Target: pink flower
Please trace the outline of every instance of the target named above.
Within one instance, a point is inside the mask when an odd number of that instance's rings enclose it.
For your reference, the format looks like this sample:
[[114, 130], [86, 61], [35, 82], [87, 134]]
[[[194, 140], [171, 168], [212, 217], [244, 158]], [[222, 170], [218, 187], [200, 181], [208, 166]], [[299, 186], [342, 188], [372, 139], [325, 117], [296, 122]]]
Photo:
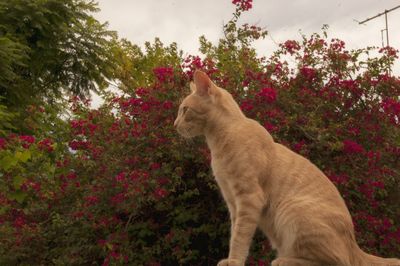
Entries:
[[137, 181], [140, 177], [139, 173], [135, 171], [131, 173], [130, 176], [129, 176], [132, 181]]
[[125, 172], [122, 172], [118, 174], [115, 178], [115, 179], [117, 182], [121, 182], [125, 180], [125, 175], [126, 177]]
[[116, 259], [117, 259], [121, 256], [120, 255], [119, 253], [115, 251], [111, 251], [110, 256]]
[[0, 149], [4, 149], [6, 145], [6, 140], [4, 138], [0, 138]]
[[393, 124], [399, 124], [400, 122], [400, 102], [390, 98], [387, 98], [382, 101], [381, 106], [386, 114], [389, 116]]
[[97, 196], [87, 196], [85, 199], [86, 202], [88, 206], [94, 205], [99, 202], [99, 200]]
[[149, 93], [147, 89], [145, 88], [137, 88], [136, 91], [135, 91], [137, 95], [141, 97]]
[[384, 183], [381, 181], [373, 181], [375, 182], [371, 182], [371, 184], [372, 186], [380, 189], [384, 189]]
[[301, 140], [301, 141], [293, 145], [293, 150], [297, 152], [300, 152], [304, 146], [305, 145], [305, 141], [303, 140]]
[[151, 164], [150, 167], [152, 170], [156, 170], [161, 168], [161, 164], [157, 162], [155, 162]]
[[73, 150], [80, 150], [87, 149], [89, 147], [89, 143], [85, 141], [84, 141], [73, 140], [69, 142], [69, 147]]
[[25, 219], [23, 217], [19, 216], [14, 220], [13, 226], [16, 228], [20, 228], [23, 227], [26, 223]]
[[270, 265], [268, 261], [263, 260], [259, 259], [258, 262], [257, 266], [265, 266]]
[[77, 176], [75, 172], [71, 172], [66, 176], [69, 180], [73, 180], [77, 178]]
[[236, 8], [242, 9], [240, 10], [246, 11], [252, 8], [252, 0], [233, 0], [232, 3], [238, 7]]
[[142, 111], [144, 112], [148, 112], [149, 111], [151, 107], [149, 103], [144, 102], [141, 106]]
[[278, 127], [268, 122], [265, 122], [263, 125], [266, 130], [270, 132], [272, 132], [277, 131]]
[[240, 104], [240, 108], [244, 111], [252, 111], [250, 110], [254, 109], [254, 105], [249, 101], [243, 101], [241, 105]]
[[165, 189], [161, 188], [157, 188], [154, 192], [154, 195], [156, 199], [160, 199], [163, 198], [168, 195], [168, 193]]
[[345, 184], [349, 181], [349, 177], [346, 175], [335, 175], [333, 174], [328, 176], [330, 180], [334, 183], [339, 185], [344, 184]]
[[173, 108], [173, 103], [170, 101], [164, 101], [162, 105], [165, 110], [169, 110], [169, 109]]
[[257, 94], [257, 96], [263, 99], [265, 102], [270, 103], [274, 102], [276, 99], [277, 95], [276, 90], [270, 87], [266, 87], [262, 89]]
[[29, 184], [33, 190], [34, 189], [37, 193], [38, 192], [41, 190], [41, 184], [36, 182], [30, 182], [30, 184]]
[[379, 53], [383, 53], [390, 57], [398, 58], [398, 55], [397, 54], [399, 51], [392, 47], [388, 46], [385, 47], [380, 49], [379, 52]]
[[162, 82], [169, 81], [173, 75], [173, 68], [169, 67], [158, 67], [153, 69], [153, 72], [159, 81]]
[[47, 152], [52, 152], [54, 149], [52, 145], [53, 143], [51, 139], [50, 139], [47, 138], [43, 140], [38, 143], [38, 145], [39, 149], [49, 151]]
[[21, 140], [28, 143], [33, 144], [35, 142], [35, 138], [33, 136], [27, 135], [23, 135], [19, 137], [20, 139]]
[[301, 69], [300, 67], [300, 72], [306, 79], [311, 81], [316, 75], [316, 71], [312, 68], [308, 67], [302, 67]]
[[300, 46], [297, 41], [291, 40], [287, 40], [283, 45], [287, 51], [291, 54], [292, 54], [296, 51], [300, 49]]
[[363, 153], [365, 151], [363, 147], [359, 144], [351, 140], [344, 140], [343, 143], [344, 146], [343, 149], [345, 153], [352, 154]]
[[110, 202], [111, 200], [111, 204], [116, 205], [117, 205], [124, 201], [125, 199], [125, 194], [123, 193], [119, 193], [115, 195], [116, 196], [111, 197]]
[[18, 138], [25, 143], [22, 144], [22, 145], [25, 149], [29, 148], [31, 144], [33, 144], [35, 142], [35, 138], [33, 136], [27, 135], [23, 135]]
[[383, 219], [382, 223], [381, 227], [382, 225], [382, 230], [384, 231], [388, 231], [392, 226], [392, 222], [386, 217], [384, 218]]

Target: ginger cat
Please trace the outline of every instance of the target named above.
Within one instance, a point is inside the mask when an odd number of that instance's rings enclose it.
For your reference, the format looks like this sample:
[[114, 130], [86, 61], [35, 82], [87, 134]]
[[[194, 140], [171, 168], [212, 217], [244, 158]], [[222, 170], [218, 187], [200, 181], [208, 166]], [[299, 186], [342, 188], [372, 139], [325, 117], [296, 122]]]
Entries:
[[218, 262], [218, 266], [232, 266], [245, 265], [252, 239], [257, 226], [263, 231], [278, 254], [278, 258], [272, 262], [272, 266], [317, 266], [334, 265], [341, 266], [400, 265], [400, 260], [380, 258], [364, 253], [356, 243], [352, 219], [343, 199], [334, 185], [316, 166], [306, 159], [273, 140], [270, 134], [257, 122], [245, 116], [229, 92], [216, 86], [203, 71], [195, 71], [194, 76], [194, 83], [189, 84], [193, 92], [184, 99], [179, 108], [179, 112], [174, 124], [179, 134], [186, 138], [204, 135], [211, 152], [212, 160], [211, 165], [215, 178], [229, 209], [232, 224], [229, 257]]

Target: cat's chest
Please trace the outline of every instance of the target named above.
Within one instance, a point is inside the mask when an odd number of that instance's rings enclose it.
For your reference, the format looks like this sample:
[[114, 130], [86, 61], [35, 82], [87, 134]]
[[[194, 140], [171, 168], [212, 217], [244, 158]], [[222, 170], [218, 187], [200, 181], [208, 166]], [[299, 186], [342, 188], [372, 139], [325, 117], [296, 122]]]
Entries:
[[223, 159], [217, 158], [212, 158], [211, 162], [211, 166], [213, 174], [217, 181], [229, 182], [230, 179], [232, 179], [232, 166], [230, 163]]
[[230, 195], [230, 189], [231, 185], [230, 184], [232, 180], [231, 179], [228, 175], [227, 171], [226, 170], [218, 160], [212, 160], [211, 162], [211, 166], [214, 177], [219, 188], [222, 191], [223, 195]]

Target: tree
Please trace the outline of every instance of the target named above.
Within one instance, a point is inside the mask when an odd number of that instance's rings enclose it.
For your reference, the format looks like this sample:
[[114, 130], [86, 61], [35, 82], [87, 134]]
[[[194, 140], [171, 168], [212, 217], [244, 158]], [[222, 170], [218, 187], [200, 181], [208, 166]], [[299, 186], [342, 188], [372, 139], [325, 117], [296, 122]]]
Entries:
[[60, 99], [64, 93], [84, 96], [88, 96], [89, 91], [97, 91], [107, 86], [107, 80], [112, 77], [115, 64], [111, 57], [116, 34], [107, 30], [107, 25], [100, 23], [89, 14], [98, 10], [93, 1], [81, 0], [10, 0], [0, 2], [0, 96], [2, 96], [2, 102], [12, 110], [25, 111], [26, 106], [33, 103], [54, 102]]

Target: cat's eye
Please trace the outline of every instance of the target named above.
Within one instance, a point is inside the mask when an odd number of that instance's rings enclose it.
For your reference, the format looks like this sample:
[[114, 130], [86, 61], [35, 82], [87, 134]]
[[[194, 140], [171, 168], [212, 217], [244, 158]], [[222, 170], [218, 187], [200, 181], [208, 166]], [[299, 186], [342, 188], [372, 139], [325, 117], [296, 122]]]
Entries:
[[187, 112], [188, 108], [188, 106], [184, 106], [182, 109], [182, 115], [183, 115]]

